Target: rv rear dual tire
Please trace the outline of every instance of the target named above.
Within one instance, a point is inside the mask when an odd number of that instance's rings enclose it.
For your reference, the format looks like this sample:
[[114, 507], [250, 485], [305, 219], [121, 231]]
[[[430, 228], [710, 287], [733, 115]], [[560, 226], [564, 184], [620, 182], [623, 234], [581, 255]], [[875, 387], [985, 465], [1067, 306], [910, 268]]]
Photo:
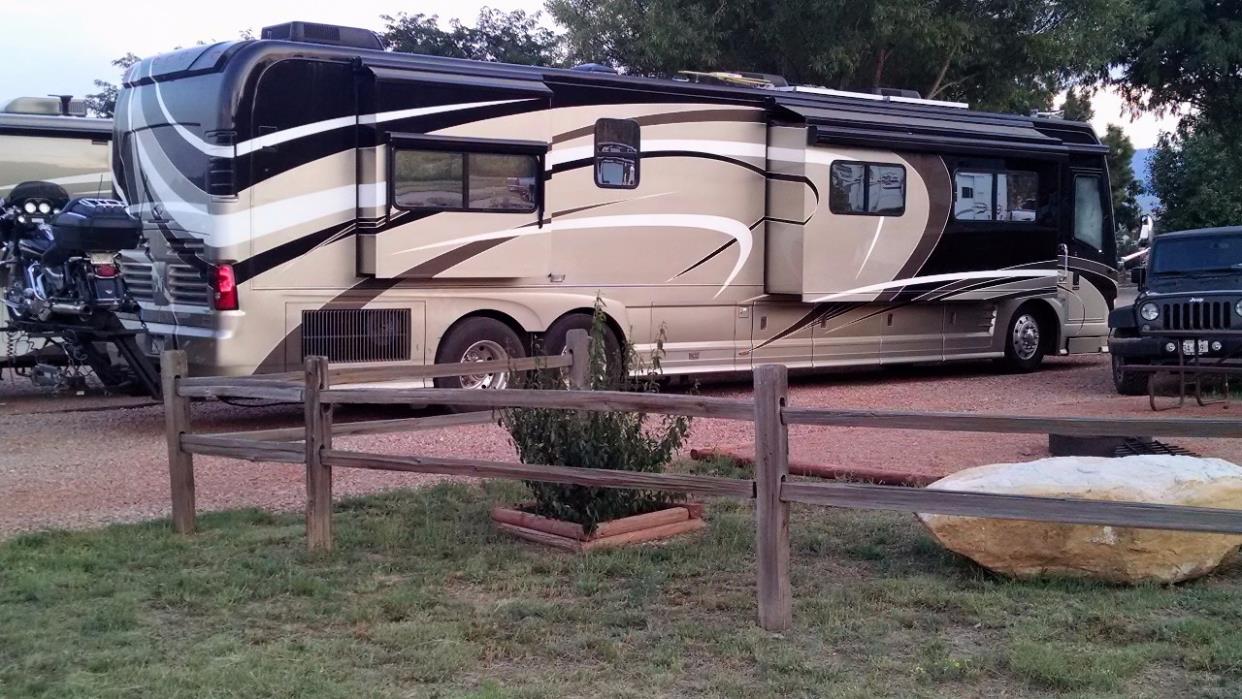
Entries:
[[[522, 340], [516, 332], [502, 321], [487, 317], [475, 317], [467, 319], [452, 327], [441, 343], [436, 358], [436, 364], [493, 361], [521, 358], [527, 356]], [[510, 383], [510, 377], [507, 372], [493, 372], [475, 375], [435, 378], [436, 388], [503, 389]]]

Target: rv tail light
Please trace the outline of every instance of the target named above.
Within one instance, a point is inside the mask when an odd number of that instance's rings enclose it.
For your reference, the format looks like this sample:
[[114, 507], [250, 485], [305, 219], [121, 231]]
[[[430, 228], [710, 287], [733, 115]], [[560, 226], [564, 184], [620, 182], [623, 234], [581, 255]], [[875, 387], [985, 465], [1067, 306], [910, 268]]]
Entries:
[[239, 305], [235, 274], [232, 265], [222, 264], [214, 268], [213, 291], [213, 309], [222, 311], [239, 310]]

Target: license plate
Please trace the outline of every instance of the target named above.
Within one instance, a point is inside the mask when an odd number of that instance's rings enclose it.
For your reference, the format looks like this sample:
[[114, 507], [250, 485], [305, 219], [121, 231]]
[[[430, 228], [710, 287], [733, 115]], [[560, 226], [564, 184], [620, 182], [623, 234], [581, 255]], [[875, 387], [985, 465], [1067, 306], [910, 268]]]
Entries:
[[1200, 355], [1207, 354], [1209, 350], [1209, 341], [1204, 339], [1196, 341], [1192, 339], [1187, 339], [1182, 341], [1182, 353], [1186, 355], [1193, 355], [1198, 354]]
[[114, 260], [114, 254], [105, 252], [89, 252], [89, 258], [92, 265], [106, 265], [113, 264]]

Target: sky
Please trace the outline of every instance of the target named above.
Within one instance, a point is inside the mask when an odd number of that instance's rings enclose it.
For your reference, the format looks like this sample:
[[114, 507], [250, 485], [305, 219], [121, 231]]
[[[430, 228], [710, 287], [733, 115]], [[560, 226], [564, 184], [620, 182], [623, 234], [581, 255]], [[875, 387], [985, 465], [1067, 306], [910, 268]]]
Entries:
[[[298, 0], [118, 0], [101, 4], [96, 0], [56, 0], [54, 13], [49, 13], [47, 0], [0, 0], [0, 23], [4, 37], [0, 47], [0, 103], [16, 96], [56, 94], [83, 95], [95, 91], [95, 78], [119, 83], [120, 71], [109, 64], [111, 60], [131, 52], [144, 57], [204, 41], [235, 39], [247, 28], [257, 35], [262, 27], [295, 19], [378, 29], [382, 27], [381, 15], [405, 11], [439, 15], [443, 21], [456, 16], [472, 21], [483, 5], [505, 10], [539, 11], [543, 0], [427, 0], [406, 4], [396, 0], [335, 0], [331, 2]], [[1122, 126], [1138, 149], [1153, 147], [1161, 130], [1172, 130], [1177, 119], [1145, 115], [1133, 120], [1126, 111], [1119, 95], [1104, 90], [1093, 99], [1096, 130], [1101, 133], [1110, 122]]]

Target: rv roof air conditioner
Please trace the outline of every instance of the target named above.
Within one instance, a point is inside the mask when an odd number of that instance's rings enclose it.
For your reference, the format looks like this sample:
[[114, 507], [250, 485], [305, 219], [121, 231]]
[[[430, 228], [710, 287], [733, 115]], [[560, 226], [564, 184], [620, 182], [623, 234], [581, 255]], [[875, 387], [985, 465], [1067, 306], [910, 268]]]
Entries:
[[378, 35], [368, 29], [300, 21], [295, 21], [266, 27], [261, 30], [261, 38], [267, 40], [281, 40], [297, 42], [338, 46], [374, 50], [383, 50], [384, 46]]
[[915, 90], [899, 88], [879, 87], [872, 90], [873, 94], [888, 97], [899, 97], [911, 99], [922, 99], [921, 93]]
[[0, 109], [1, 113], [51, 116], [86, 116], [87, 108], [84, 100], [68, 95], [57, 95], [44, 97], [20, 97], [12, 99]]

